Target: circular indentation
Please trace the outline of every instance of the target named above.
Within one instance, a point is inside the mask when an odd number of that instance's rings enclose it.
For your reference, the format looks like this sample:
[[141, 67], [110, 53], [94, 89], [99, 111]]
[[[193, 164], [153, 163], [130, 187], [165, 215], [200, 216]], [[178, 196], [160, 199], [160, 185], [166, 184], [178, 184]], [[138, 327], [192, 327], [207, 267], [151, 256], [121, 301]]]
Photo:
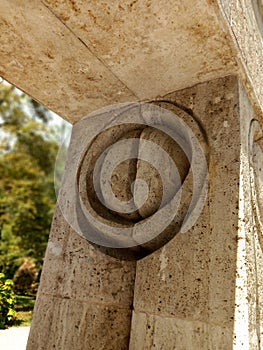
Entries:
[[58, 199], [63, 214], [73, 229], [91, 242], [101, 247], [106, 247], [107, 253], [115, 255], [127, 257], [127, 251], [135, 252], [135, 257], [142, 257], [164, 245], [180, 231], [184, 232], [190, 229], [199, 216], [205, 202], [207, 179], [206, 150], [205, 138], [199, 125], [193, 117], [171, 104], [162, 102], [157, 104], [137, 103], [111, 106], [82, 120], [74, 126], [69, 154], [70, 161], [64, 183]]

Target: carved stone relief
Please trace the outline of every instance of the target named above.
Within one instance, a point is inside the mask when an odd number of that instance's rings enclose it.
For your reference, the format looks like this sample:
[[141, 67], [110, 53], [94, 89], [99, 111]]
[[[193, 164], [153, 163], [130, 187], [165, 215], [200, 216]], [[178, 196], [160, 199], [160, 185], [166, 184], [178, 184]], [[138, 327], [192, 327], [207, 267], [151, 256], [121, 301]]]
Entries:
[[68, 158], [75, 160], [69, 166], [68, 174], [59, 199], [60, 206], [66, 219], [75, 230], [106, 253], [126, 259], [135, 259], [143, 257], [163, 246], [179, 232], [189, 230], [198, 218], [205, 200], [207, 180], [207, 148], [204, 133], [195, 118], [180, 108], [168, 102], [136, 103], [113, 106], [95, 113], [83, 119], [74, 126], [71, 149], [74, 154]]

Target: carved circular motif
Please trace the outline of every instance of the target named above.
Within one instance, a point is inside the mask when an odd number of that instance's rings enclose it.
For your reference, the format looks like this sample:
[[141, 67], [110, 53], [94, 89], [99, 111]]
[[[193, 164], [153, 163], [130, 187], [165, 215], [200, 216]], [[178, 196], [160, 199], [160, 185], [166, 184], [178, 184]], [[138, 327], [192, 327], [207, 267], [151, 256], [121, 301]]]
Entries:
[[135, 103], [112, 106], [92, 114], [74, 125], [69, 153], [69, 162], [64, 181], [58, 200], [63, 215], [74, 230], [108, 254], [129, 259], [142, 257], [163, 246], [179, 232], [185, 232], [191, 228], [199, 216], [205, 202], [207, 180], [206, 149], [205, 137], [197, 121], [183, 110], [167, 102], [157, 103]]

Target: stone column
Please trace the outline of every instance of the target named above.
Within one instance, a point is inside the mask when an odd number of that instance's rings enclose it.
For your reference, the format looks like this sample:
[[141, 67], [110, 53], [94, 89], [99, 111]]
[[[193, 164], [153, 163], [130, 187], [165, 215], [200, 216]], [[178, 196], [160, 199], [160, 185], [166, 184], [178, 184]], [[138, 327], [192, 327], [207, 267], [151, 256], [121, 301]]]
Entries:
[[[67, 180], [71, 173], [77, 170], [73, 165], [78, 150], [76, 145], [81, 143], [79, 130], [76, 126], [73, 130], [65, 172], [51, 229], [50, 237], [44, 261], [44, 265], [34, 311], [34, 315], [27, 347], [28, 350], [53, 349], [61, 350], [106, 349], [127, 349], [129, 345], [129, 340], [134, 284], [136, 262], [129, 257], [129, 251], [125, 255], [125, 259], [119, 258], [117, 252], [113, 257], [107, 254], [107, 249], [92, 245], [77, 232], [72, 224], [76, 217], [76, 212], [73, 208], [73, 204], [67, 200], [67, 194], [73, 189], [69, 187]], [[70, 218], [62, 214], [65, 207], [70, 206], [69, 211]], [[85, 178], [79, 187], [85, 187]]]
[[131, 313], [133, 296], [133, 289], [135, 270], [135, 261], [122, 261], [104, 254], [95, 248], [71, 229], [58, 208], [57, 208], [54, 217], [40, 285], [35, 307], [27, 348], [33, 350], [45, 350], [54, 349], [58, 350], [109, 349], [127, 349], [129, 342]]
[[[261, 228], [262, 202], [262, 132], [252, 107], [242, 85], [236, 76], [228, 76], [173, 93], [151, 104], [127, 104], [97, 112], [74, 126], [65, 174], [52, 227], [27, 350], [54, 349], [68, 350], [101, 349], [123, 349], [142, 350], [153, 349], [178, 350], [234, 349], [239, 350], [260, 349], [262, 322], [262, 287], [261, 276], [263, 264]], [[102, 190], [109, 183], [102, 178], [117, 158], [117, 165], [111, 174], [111, 189], [118, 202], [112, 204], [111, 192]], [[169, 225], [159, 232], [159, 228], [175, 207], [177, 211]], [[119, 201], [126, 202], [125, 210], [120, 214]], [[207, 180], [208, 187], [206, 198], [202, 190]], [[155, 154], [161, 147], [168, 156]], [[86, 216], [86, 209], [92, 214], [95, 221]], [[208, 170], [208, 180], [203, 166], [204, 159]], [[120, 161], [123, 150], [128, 161]], [[200, 142], [200, 154], [194, 149]], [[179, 128], [187, 124], [186, 132]], [[145, 183], [149, 191], [145, 197]], [[170, 115], [165, 125], [166, 113]], [[163, 191], [164, 201], [159, 200]], [[177, 186], [180, 181], [182, 193]], [[177, 206], [178, 197], [182, 203]], [[160, 184], [164, 179], [168, 184]], [[98, 198], [104, 201], [102, 206]]]
[[[198, 119], [206, 135], [209, 148], [209, 187], [205, 207], [196, 224], [187, 232], [178, 234], [162, 248], [137, 263], [130, 349], [135, 350], [161, 349], [172, 350], [259, 349], [262, 336], [262, 274], [263, 270], [262, 239], [262, 233], [259, 228], [260, 218], [259, 211], [262, 217], [262, 204], [252, 203], [256, 197], [251, 191], [251, 158], [249, 148], [256, 152], [257, 172], [256, 179], [260, 184], [256, 195], [262, 203], [262, 151], [259, 144], [263, 140], [258, 121], [257, 123], [257, 137], [251, 136], [251, 123], [256, 117], [243, 87], [236, 77], [231, 76], [198, 85], [166, 96], [166, 99], [176, 104]], [[255, 145], [255, 138], [261, 141]]]

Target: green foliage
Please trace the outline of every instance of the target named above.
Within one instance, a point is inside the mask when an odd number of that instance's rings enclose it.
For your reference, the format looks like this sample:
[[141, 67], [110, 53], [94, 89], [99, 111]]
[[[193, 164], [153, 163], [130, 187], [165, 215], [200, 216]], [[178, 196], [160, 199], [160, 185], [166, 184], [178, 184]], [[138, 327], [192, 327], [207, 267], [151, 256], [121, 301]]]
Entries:
[[4, 274], [0, 272], [0, 329], [3, 329], [10, 325], [14, 324], [15, 320], [16, 311], [15, 310], [15, 305], [16, 299], [13, 290], [13, 281], [9, 279], [6, 279]]
[[19, 267], [23, 262], [25, 257], [31, 257], [39, 270], [41, 267], [47, 242], [55, 201], [55, 196], [53, 182], [53, 169], [58, 148], [58, 143], [56, 139], [54, 128], [50, 126], [48, 122], [50, 118], [49, 111], [27, 96], [19, 92], [15, 88], [5, 84], [0, 84], [0, 271], [4, 272], [8, 278], [12, 278]]

